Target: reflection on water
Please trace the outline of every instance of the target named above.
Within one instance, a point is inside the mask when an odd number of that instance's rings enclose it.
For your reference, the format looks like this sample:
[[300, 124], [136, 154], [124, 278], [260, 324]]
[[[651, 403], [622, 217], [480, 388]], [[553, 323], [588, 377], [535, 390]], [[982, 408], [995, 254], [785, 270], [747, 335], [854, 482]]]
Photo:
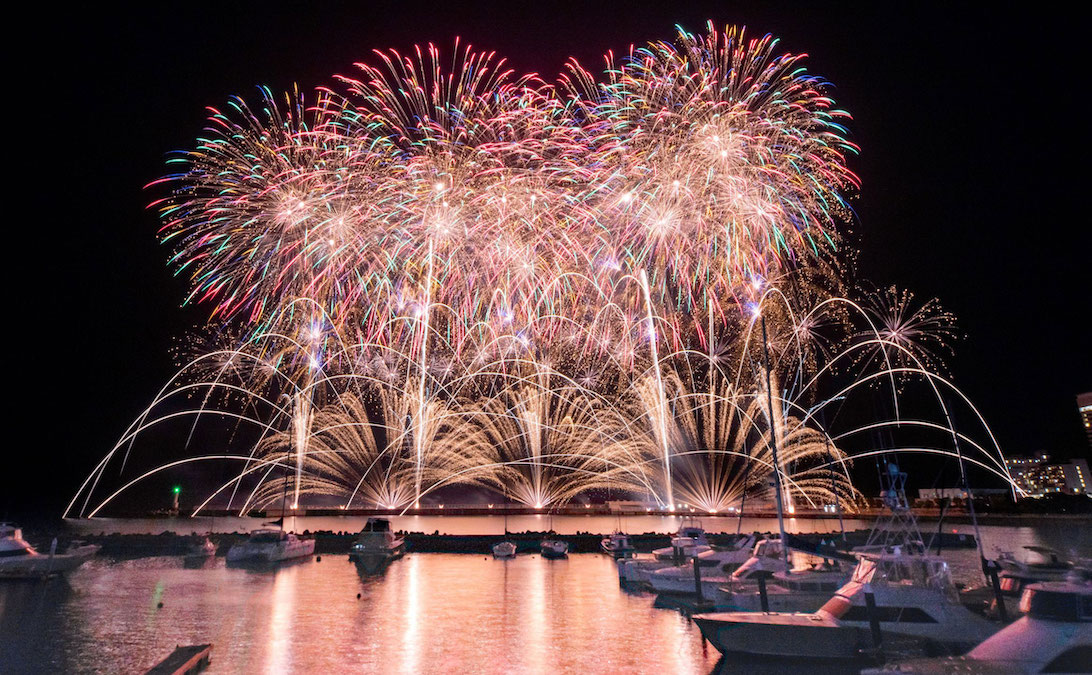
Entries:
[[614, 672], [709, 673], [716, 663], [716, 650], [704, 649], [697, 628], [677, 613], [652, 609], [652, 595], [621, 593], [612, 560], [598, 554], [578, 554], [553, 562], [536, 555], [501, 561], [474, 555], [410, 554], [377, 575], [363, 575], [341, 555], [273, 570], [227, 568], [221, 559], [202, 569], [186, 569], [180, 559], [162, 557], [114, 563], [96, 559], [64, 581], [0, 585], [0, 663], [2, 672], [67, 671], [133, 672], [149, 667], [179, 644], [213, 642], [213, 672], [343, 672], [350, 669], [371, 672]]
[[[653, 595], [619, 590], [614, 562], [599, 554], [576, 554], [555, 562], [530, 554], [506, 562], [478, 555], [410, 554], [375, 575], [364, 574], [344, 556], [329, 556], [271, 568], [228, 568], [220, 557], [189, 568], [180, 556], [119, 561], [96, 558], [65, 580], [0, 583], [0, 672], [139, 672], [166, 656], [178, 644], [213, 642], [213, 672], [527, 672], [633, 672], [686, 673], [783, 671], [787, 665], [734, 661], [717, 665], [718, 652], [702, 642], [697, 628], [675, 611], [653, 609]], [[983, 527], [986, 553], [1036, 544], [1053, 547], [1070, 556], [1092, 556], [1089, 530], [1082, 522], [1044, 521], [1021, 527]], [[945, 551], [957, 582], [982, 583], [976, 550]], [[481, 518], [452, 518], [456, 527], [491, 527], [493, 523]], [[630, 530], [647, 531], [650, 523], [631, 518]], [[601, 530], [598, 524], [581, 525], [570, 530]]]

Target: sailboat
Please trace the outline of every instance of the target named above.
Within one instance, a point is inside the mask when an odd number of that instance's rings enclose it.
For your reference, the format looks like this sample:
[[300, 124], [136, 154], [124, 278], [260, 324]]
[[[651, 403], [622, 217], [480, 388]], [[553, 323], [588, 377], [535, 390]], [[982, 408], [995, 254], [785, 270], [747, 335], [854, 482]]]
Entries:
[[282, 499], [282, 513], [279, 522], [279, 529], [259, 528], [253, 531], [246, 541], [234, 544], [229, 550], [226, 557], [226, 562], [236, 564], [263, 563], [276, 563], [308, 556], [314, 553], [315, 541], [312, 537], [305, 539], [284, 530], [285, 510], [287, 499], [287, 474], [286, 474]]
[[508, 514], [508, 502], [507, 493], [505, 490], [504, 540], [493, 545], [492, 552], [494, 558], [501, 559], [506, 559], [515, 558], [517, 551], [516, 544], [509, 539], [509, 534], [507, 526]]

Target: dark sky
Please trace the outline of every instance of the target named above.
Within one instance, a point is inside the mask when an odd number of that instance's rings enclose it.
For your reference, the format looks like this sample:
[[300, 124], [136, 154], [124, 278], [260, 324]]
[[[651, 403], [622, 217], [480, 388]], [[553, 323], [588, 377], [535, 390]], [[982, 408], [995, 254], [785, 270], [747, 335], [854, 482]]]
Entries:
[[166, 152], [191, 147], [203, 124], [205, 106], [221, 106], [230, 94], [253, 95], [255, 85], [309, 90], [368, 57], [370, 50], [432, 42], [448, 47], [455, 36], [507, 57], [512, 67], [552, 79], [570, 54], [595, 67], [605, 51], [652, 39], [671, 39], [676, 22], [697, 32], [708, 18], [781, 37], [784, 50], [809, 53], [808, 68], [833, 82], [835, 100], [854, 115], [850, 136], [863, 150], [850, 164], [862, 181], [853, 233], [860, 250], [860, 275], [877, 283], [907, 286], [921, 298], [936, 296], [958, 316], [966, 337], [950, 364], [958, 385], [979, 405], [1007, 453], [1047, 450], [1061, 456], [1088, 455], [1073, 397], [1092, 388], [1089, 275], [1087, 74], [1073, 15], [911, 3], [689, 3], [523, 2], [500, 5], [359, 2], [355, 3], [148, 3], [136, 11], [58, 8], [19, 26], [34, 42], [8, 63], [8, 166], [17, 178], [7, 193], [22, 221], [6, 223], [18, 240], [8, 252], [12, 270], [9, 339], [16, 406], [6, 468], [23, 470], [0, 491], [0, 510], [58, 512], [80, 481], [171, 375], [171, 343], [203, 314], [179, 308], [186, 285], [170, 276], [143, 186], [163, 174]]

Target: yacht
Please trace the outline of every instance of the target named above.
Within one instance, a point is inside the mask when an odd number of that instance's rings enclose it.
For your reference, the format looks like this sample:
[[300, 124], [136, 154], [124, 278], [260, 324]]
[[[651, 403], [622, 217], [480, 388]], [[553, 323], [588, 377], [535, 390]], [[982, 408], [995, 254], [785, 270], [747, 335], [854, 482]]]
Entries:
[[405, 554], [405, 539], [397, 536], [392, 530], [388, 519], [374, 517], [369, 519], [350, 549], [349, 558], [359, 564], [370, 570], [378, 570]]
[[1092, 586], [1087, 583], [1059, 582], [1031, 584], [1023, 593], [1020, 604], [1024, 616], [988, 638], [965, 655], [957, 657], [916, 659], [890, 664], [881, 669], [862, 671], [871, 675], [883, 673], [1023, 673], [1088, 672], [1092, 663]]
[[692, 594], [696, 592], [694, 564], [698, 565], [704, 597], [711, 598], [719, 587], [727, 583], [734, 572], [750, 562], [752, 568], [759, 565], [764, 569], [784, 569], [784, 564], [780, 562], [783, 556], [783, 550], [779, 540], [761, 540], [756, 543], [753, 534], [740, 538], [733, 547], [706, 551], [699, 554], [687, 565], [665, 567], [648, 573], [648, 583], [656, 593]]
[[[793, 612], [808, 612], [817, 610], [842, 586], [849, 580], [850, 572], [835, 561], [823, 560], [806, 568], [775, 571], [767, 577], [766, 594], [766, 611]], [[718, 587], [713, 597], [718, 608], [734, 611], [763, 611], [762, 594], [757, 584], [744, 575], [731, 578], [729, 583]]]
[[[895, 550], [891, 553], [863, 554], [850, 579], [817, 611], [809, 613], [765, 612], [733, 612], [704, 614], [693, 617], [704, 637], [722, 652], [805, 658], [857, 658], [861, 650], [872, 647], [869, 616], [875, 617], [883, 635], [914, 639], [936, 649], [963, 651], [980, 642], [997, 630], [997, 625], [970, 611], [960, 603], [947, 563], [938, 557]], [[873, 611], [866, 606], [869, 594], [876, 604]]]
[[628, 535], [621, 532], [614, 532], [608, 537], [601, 540], [601, 547], [602, 551], [616, 559], [628, 558], [634, 555], [636, 549], [632, 544]]
[[0, 578], [30, 579], [43, 578], [67, 573], [77, 568], [94, 555], [101, 547], [73, 542], [64, 554], [56, 554], [57, 540], [53, 539], [49, 554], [40, 554], [23, 539], [21, 529], [6, 523], [0, 523]]
[[515, 558], [517, 551], [516, 544], [510, 541], [505, 540], [492, 546], [492, 553], [494, 558], [503, 559]]
[[675, 537], [672, 538], [670, 546], [654, 550], [653, 554], [656, 559], [663, 561], [671, 561], [680, 563], [704, 552], [712, 550], [712, 546], [708, 542], [705, 532], [699, 521], [691, 520], [681, 526]]
[[541, 541], [540, 549], [541, 553], [544, 558], [553, 559], [557, 559], [567, 557], [568, 551], [568, 543], [562, 540], [550, 539], [545, 539]]
[[314, 552], [315, 540], [301, 538], [294, 534], [278, 529], [262, 528], [253, 531], [246, 541], [234, 544], [227, 553], [226, 560], [230, 563], [274, 563], [309, 556]]

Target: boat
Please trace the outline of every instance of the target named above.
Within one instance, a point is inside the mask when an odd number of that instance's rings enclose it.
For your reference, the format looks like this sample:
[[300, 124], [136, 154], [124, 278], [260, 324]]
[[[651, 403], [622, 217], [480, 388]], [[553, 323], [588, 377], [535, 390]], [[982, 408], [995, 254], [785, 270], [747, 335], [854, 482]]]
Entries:
[[656, 559], [664, 561], [672, 561], [679, 564], [701, 553], [712, 550], [712, 546], [708, 542], [706, 534], [699, 521], [691, 519], [683, 524], [671, 541], [670, 546], [654, 550], [653, 555]]
[[[850, 581], [842, 587], [817, 611], [808, 613], [766, 612], [734, 612], [701, 614], [693, 617], [703, 634], [720, 652], [798, 658], [829, 658], [856, 659], [862, 651], [873, 647], [870, 617], [876, 620], [883, 634], [910, 639], [950, 653], [961, 653], [995, 632], [998, 626], [960, 604], [947, 563], [937, 556], [896, 552], [862, 555]], [[875, 608], [868, 608], [870, 595]]]
[[561, 540], [547, 538], [543, 540], [540, 545], [540, 550], [543, 557], [550, 559], [557, 559], [567, 557], [568, 551], [568, 543]]
[[1092, 667], [1092, 586], [1087, 583], [1059, 582], [1043, 582], [1027, 586], [1019, 603], [1024, 616], [996, 633], [962, 656], [941, 658], [923, 658], [896, 662], [877, 669], [862, 671], [870, 675], [885, 673], [1025, 673], [1088, 672]]
[[205, 559], [216, 555], [216, 546], [207, 535], [198, 539], [193, 540], [189, 545], [184, 556], [187, 560], [196, 560]]
[[368, 519], [364, 527], [350, 549], [349, 558], [364, 567], [369, 571], [377, 571], [405, 554], [405, 538], [398, 537], [392, 530], [388, 519], [372, 517]]
[[775, 571], [766, 578], [765, 604], [763, 608], [762, 592], [757, 584], [745, 575], [734, 576], [728, 583], [717, 588], [713, 596], [716, 607], [723, 610], [746, 611], [810, 612], [818, 609], [842, 586], [848, 581], [851, 572], [834, 561], [823, 560], [806, 568]]
[[632, 557], [635, 553], [636, 549], [632, 544], [628, 534], [616, 531], [609, 536], [601, 540], [600, 546], [602, 551], [616, 559]]
[[647, 576], [649, 585], [656, 593], [687, 594], [696, 594], [694, 563], [700, 567], [698, 571], [703, 589], [702, 596], [712, 598], [718, 587], [728, 583], [734, 572], [751, 562], [751, 569], [760, 566], [771, 571], [785, 568], [782, 562], [783, 554], [779, 539], [756, 541], [756, 536], [748, 535], [740, 538], [733, 547], [706, 551], [699, 554], [686, 565], [672, 566], [650, 571]]
[[865, 546], [854, 549], [858, 561], [849, 581], [814, 612], [720, 612], [693, 616], [704, 637], [722, 652], [796, 658], [824, 658], [857, 659], [863, 650], [876, 647], [872, 628], [878, 628], [880, 633], [940, 652], [962, 653], [996, 632], [999, 626], [962, 605], [945, 560], [926, 552], [917, 523], [905, 495], [906, 474], [893, 463], [888, 463], [882, 497], [891, 514], [877, 522]]
[[64, 553], [56, 553], [57, 539], [53, 539], [49, 554], [42, 554], [22, 538], [22, 529], [6, 523], [0, 523], [0, 578], [9, 579], [39, 579], [68, 573], [76, 569], [98, 552], [100, 546], [73, 542]]
[[252, 532], [246, 541], [234, 544], [229, 550], [226, 557], [227, 563], [274, 563], [309, 556], [314, 552], [315, 540], [301, 538], [294, 534], [280, 529], [260, 528]]
[[961, 592], [961, 599], [964, 605], [990, 618], [998, 618], [1003, 616], [998, 607], [998, 595], [1004, 604], [1004, 617], [1017, 618], [1020, 614], [1021, 601], [1025, 589], [1035, 583], [1058, 581], [1072, 581], [1077, 584], [1089, 580], [1092, 570], [1085, 561], [1072, 562], [1061, 559], [1056, 551], [1044, 547], [1026, 546], [1039, 560], [1016, 561], [1012, 554], [1002, 552], [998, 558], [999, 565], [997, 591], [989, 584], [968, 589]]
[[492, 553], [494, 558], [503, 559], [513, 558], [516, 556], [517, 548], [515, 543], [506, 540], [493, 545], [492, 548]]

